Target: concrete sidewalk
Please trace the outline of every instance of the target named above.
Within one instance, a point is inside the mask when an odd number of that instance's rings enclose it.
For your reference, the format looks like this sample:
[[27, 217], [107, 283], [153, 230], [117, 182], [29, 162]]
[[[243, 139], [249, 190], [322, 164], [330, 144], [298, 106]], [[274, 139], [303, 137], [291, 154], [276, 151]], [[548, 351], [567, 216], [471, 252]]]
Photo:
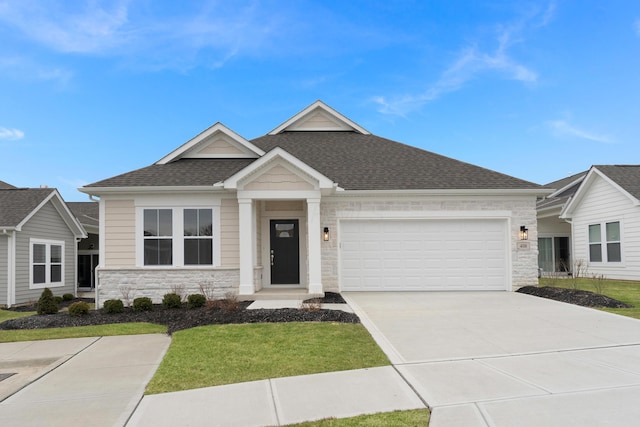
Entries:
[[85, 338], [9, 343], [0, 344], [0, 372], [16, 374], [0, 382], [0, 417], [3, 426], [56, 426], [83, 425], [111, 427], [124, 425], [140, 400], [145, 388], [163, 357], [170, 343], [170, 337], [158, 334], [148, 335], [118, 336], [97, 338]]

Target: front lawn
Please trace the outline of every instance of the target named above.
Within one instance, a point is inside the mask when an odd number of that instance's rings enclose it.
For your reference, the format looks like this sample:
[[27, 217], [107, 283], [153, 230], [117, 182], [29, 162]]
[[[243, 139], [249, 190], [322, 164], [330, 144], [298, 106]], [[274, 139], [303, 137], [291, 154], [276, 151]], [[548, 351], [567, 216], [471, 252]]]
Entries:
[[428, 409], [415, 410], [398, 411], [338, 419], [329, 419], [303, 423], [288, 425], [288, 427], [385, 427], [389, 426], [400, 427], [425, 427], [429, 425], [430, 413]]
[[2, 309], [0, 309], [0, 323], [7, 320], [35, 315], [36, 313], [35, 311], [29, 312], [21, 312], [13, 311]]
[[70, 338], [102, 336], [131, 335], [142, 334], [163, 333], [167, 333], [167, 327], [161, 325], [146, 323], [121, 323], [119, 324], [114, 324], [60, 328], [51, 328], [24, 330], [4, 330], [0, 332], [0, 343], [6, 342], [29, 341]]
[[171, 346], [145, 392], [151, 394], [273, 378], [383, 366], [391, 363], [376, 344], [366, 329], [360, 324], [320, 322], [289, 322], [281, 323], [214, 325], [194, 328], [173, 333]]
[[[611, 308], [601, 308], [601, 310], [633, 318], [640, 319], [640, 282], [632, 281], [606, 280], [599, 282], [598, 280], [583, 278], [578, 278], [575, 283], [577, 289], [600, 293], [633, 306], [632, 308], [621, 308], [617, 309]], [[541, 278], [539, 281], [539, 286], [549, 286], [565, 288], [574, 288], [573, 279], [569, 278], [564, 279], [552, 278]]]

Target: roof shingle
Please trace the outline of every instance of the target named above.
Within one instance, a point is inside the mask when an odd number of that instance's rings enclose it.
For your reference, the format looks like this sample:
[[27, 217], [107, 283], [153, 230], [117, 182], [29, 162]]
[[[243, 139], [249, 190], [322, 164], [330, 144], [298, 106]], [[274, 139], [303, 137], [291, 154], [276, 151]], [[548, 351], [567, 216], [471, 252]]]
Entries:
[[15, 227], [21, 223], [31, 212], [55, 190], [51, 188], [47, 188], [41, 189], [37, 188], [25, 188], [19, 189], [4, 189], [0, 190], [0, 227]]

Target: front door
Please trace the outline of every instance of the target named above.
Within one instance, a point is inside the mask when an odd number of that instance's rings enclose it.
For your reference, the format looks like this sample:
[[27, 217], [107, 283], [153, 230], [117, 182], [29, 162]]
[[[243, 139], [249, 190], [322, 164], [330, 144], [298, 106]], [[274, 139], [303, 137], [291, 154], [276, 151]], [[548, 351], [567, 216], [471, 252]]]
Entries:
[[271, 284], [277, 285], [284, 284], [300, 284], [299, 247], [299, 228], [297, 219], [289, 220], [270, 220], [270, 253], [271, 275]]

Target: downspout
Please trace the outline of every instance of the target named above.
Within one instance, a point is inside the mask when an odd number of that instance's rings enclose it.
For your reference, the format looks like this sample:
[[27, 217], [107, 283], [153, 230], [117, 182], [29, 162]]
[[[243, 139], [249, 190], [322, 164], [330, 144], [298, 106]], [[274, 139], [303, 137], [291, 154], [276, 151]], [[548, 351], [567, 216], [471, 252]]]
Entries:
[[7, 249], [7, 307], [10, 307], [15, 304], [15, 258], [15, 249], [16, 233], [14, 229], [9, 235], [6, 229], [3, 229], [3, 234], [8, 234]]

